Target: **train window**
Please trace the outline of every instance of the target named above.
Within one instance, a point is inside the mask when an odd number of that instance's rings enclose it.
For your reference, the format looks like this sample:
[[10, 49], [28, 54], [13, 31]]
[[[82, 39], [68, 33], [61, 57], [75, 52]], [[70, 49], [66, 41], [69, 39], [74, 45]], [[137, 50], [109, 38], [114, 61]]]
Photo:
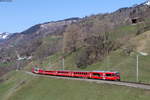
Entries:
[[36, 71], [38, 71], [37, 67], [35, 70]]
[[87, 75], [87, 73], [81, 72], [74, 72], [74, 74], [86, 75]]
[[120, 76], [120, 74], [118, 73], [116, 73], [116, 76]]
[[97, 76], [100, 77], [100, 74], [98, 73], [93, 73], [93, 76]]
[[112, 76], [112, 74], [106, 74], [106, 76]]
[[84, 73], [84, 75], [87, 75], [87, 73]]
[[69, 72], [58, 71], [60, 72], [57, 73], [64, 73], [64, 74]]
[[87, 75], [87, 73], [84, 73], [84, 75]]

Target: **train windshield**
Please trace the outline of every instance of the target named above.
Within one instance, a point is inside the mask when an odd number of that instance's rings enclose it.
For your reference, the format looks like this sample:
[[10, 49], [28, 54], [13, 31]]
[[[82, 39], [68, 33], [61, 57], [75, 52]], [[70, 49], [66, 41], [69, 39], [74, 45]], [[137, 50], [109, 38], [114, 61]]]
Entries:
[[110, 77], [108, 76], [110, 76], [114, 77], [112, 76], [120, 76], [120, 73], [116, 72], [118, 73], [106, 73], [106, 76]]
[[40, 71], [38, 70], [40, 69], [35, 67], [34, 70], [36, 72]]
[[116, 76], [120, 76], [120, 73], [118, 72], [117, 71]]

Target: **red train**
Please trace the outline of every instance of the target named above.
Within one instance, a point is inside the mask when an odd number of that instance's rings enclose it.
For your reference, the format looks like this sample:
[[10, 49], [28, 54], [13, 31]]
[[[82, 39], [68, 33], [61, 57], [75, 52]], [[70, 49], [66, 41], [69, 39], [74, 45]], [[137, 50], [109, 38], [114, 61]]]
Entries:
[[120, 81], [120, 74], [119, 72], [107, 71], [71, 71], [67, 70], [63, 71], [51, 71], [45, 70], [38, 68], [32, 68], [32, 72], [38, 74], [48, 75], [59, 76], [74, 77], [78, 77], [85, 78], [94, 79], [107, 80]]

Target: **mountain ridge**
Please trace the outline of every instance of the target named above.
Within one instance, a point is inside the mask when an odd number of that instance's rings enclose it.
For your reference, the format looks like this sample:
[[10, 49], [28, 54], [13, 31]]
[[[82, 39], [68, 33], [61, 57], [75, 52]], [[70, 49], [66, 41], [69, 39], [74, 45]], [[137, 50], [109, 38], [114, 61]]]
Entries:
[[[58, 52], [62, 52], [62, 50], [65, 54], [78, 51], [79, 50], [81, 54], [77, 54], [76, 62], [79, 67], [81, 66], [86, 66], [91, 64], [99, 60], [101, 60], [111, 52], [119, 48], [123, 45], [124, 45], [125, 41], [142, 33], [145, 31], [150, 30], [150, 23], [148, 17], [149, 19], [150, 13], [150, 9], [149, 5], [140, 4], [140, 5], [135, 6], [131, 7], [121, 8], [111, 13], [92, 15], [87, 17], [79, 18], [71, 18], [57, 21], [47, 22], [35, 25], [19, 33], [15, 33], [9, 37], [9, 38], [4, 41], [0, 43], [0, 52], [2, 52], [0, 55], [0, 61], [6, 61], [7, 64], [7, 62], [6, 58], [12, 61], [16, 62], [17, 56], [15, 52], [18, 51], [19, 55], [24, 57], [24, 56], [28, 57], [32, 56], [34, 58], [31, 60], [43, 59], [49, 56]], [[81, 62], [87, 63], [85, 65]]]

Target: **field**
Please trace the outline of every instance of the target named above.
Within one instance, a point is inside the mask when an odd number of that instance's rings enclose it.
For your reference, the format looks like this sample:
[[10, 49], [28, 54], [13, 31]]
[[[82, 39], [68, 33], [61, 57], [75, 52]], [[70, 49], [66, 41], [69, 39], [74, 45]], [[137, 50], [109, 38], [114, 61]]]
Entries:
[[[57, 79], [48, 78], [38, 77], [35, 78], [35, 77], [28, 75], [27, 75], [23, 72], [12, 72], [4, 77], [3, 78], [7, 81], [1, 83], [0, 85], [1, 91], [0, 89], [1, 95], [0, 93], [1, 100], [71, 100], [111, 100], [149, 100], [150, 96], [150, 91], [145, 90], [141, 89], [133, 88], [126, 87], [113, 85], [101, 84], [87, 82], [71, 80]], [[13, 76], [10, 75], [14, 74], [13, 75]], [[8, 81], [7, 78], [8, 78], [9, 78]]]

